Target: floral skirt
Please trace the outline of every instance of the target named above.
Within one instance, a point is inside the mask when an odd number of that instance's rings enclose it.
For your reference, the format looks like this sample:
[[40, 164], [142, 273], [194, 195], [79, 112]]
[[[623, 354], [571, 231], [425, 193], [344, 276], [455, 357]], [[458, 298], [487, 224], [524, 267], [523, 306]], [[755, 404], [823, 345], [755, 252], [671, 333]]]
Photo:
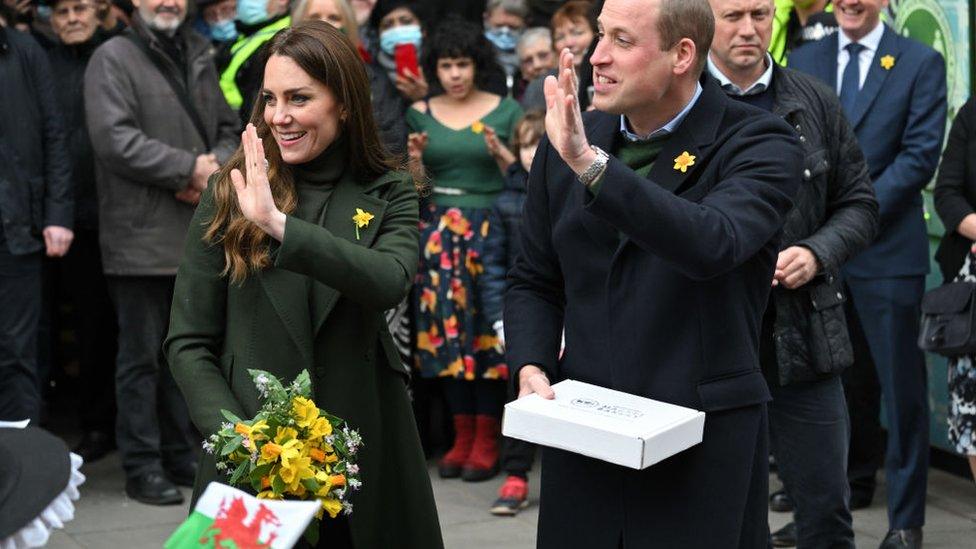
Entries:
[[[948, 415], [948, 438], [950, 443], [955, 446], [957, 452], [966, 455], [976, 455], [976, 443], [974, 429], [976, 429], [976, 365], [974, 365], [975, 356], [965, 356], [957, 358], [950, 359], [948, 363], [948, 390], [949, 396]], [[972, 282], [976, 281], [976, 257], [970, 252], [959, 274], [954, 280]]]
[[493, 328], [480, 312], [479, 277], [484, 271], [482, 261], [489, 224], [489, 209], [430, 206], [421, 211], [420, 232], [421, 254], [413, 292], [415, 325], [417, 338], [414, 355], [416, 368], [424, 378], [442, 377], [467, 380], [486, 379], [507, 379], [508, 371], [500, 343]]

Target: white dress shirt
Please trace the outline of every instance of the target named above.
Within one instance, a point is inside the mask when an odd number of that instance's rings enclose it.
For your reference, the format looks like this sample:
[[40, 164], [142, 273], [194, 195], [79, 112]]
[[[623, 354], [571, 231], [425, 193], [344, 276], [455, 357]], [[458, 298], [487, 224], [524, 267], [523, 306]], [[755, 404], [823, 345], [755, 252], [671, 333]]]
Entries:
[[[876, 27], [869, 33], [856, 43], [864, 46], [859, 55], [859, 90], [863, 86], [872, 63], [874, 59], [885, 29], [885, 25], [879, 21]], [[851, 57], [845, 47], [853, 41], [841, 30], [838, 34], [838, 45], [837, 82], [836, 86], [838, 94], [840, 94], [844, 72]]]
[[764, 92], [770, 87], [773, 75], [773, 61], [771, 56], [768, 52], [765, 57], [765, 70], [757, 81], [744, 90], [734, 83], [719, 69], [712, 60], [710, 54], [707, 59], [707, 68], [711, 75], [716, 78], [723, 89], [728, 95], [739, 96], [748, 96], [758, 94]]

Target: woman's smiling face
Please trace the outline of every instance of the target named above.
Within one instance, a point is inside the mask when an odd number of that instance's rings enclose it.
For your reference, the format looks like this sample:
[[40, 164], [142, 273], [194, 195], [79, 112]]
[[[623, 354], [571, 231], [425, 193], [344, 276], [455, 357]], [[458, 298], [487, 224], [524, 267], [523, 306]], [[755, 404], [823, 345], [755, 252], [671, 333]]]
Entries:
[[264, 103], [264, 119], [279, 147], [283, 161], [288, 164], [301, 164], [315, 159], [339, 137], [343, 115], [341, 106], [333, 93], [326, 85], [310, 76], [292, 58], [273, 54], [266, 64], [261, 98]]

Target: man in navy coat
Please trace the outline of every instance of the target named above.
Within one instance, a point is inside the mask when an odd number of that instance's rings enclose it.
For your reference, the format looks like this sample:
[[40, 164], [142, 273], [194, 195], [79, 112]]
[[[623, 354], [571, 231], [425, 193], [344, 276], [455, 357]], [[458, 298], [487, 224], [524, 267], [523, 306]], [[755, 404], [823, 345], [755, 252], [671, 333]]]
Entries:
[[[522, 396], [533, 393], [552, 399], [551, 381], [572, 379], [706, 411], [704, 442], [647, 469], [636, 471], [552, 448], [543, 449], [538, 547], [639, 548], [754, 548], [767, 546], [766, 499], [768, 493], [766, 404], [770, 394], [759, 368], [758, 337], [775, 267], [782, 228], [801, 177], [802, 153], [791, 127], [776, 116], [728, 98], [713, 79], [702, 74], [715, 23], [707, 0], [607, 0], [598, 19], [601, 33], [592, 57], [595, 113], [579, 114], [571, 52], [561, 52], [559, 76], [547, 80], [547, 139], [541, 143], [531, 171], [523, 219], [522, 252], [511, 272], [504, 313], [508, 341], [507, 356]], [[565, 354], [557, 361], [562, 326], [567, 337]]]
[[[880, 209], [881, 230], [873, 245], [847, 263], [844, 272], [857, 319], [863, 330], [886, 404], [888, 439], [885, 463], [890, 531], [881, 547], [920, 547], [924, 518], [928, 460], [928, 411], [924, 355], [916, 348], [920, 303], [924, 290], [924, 279], [929, 270], [929, 251], [920, 192], [932, 178], [938, 164], [946, 120], [946, 81], [944, 59], [932, 49], [902, 36], [880, 21], [880, 10], [887, 6], [887, 0], [842, 0], [835, 2], [835, 13], [842, 32], [794, 51], [790, 59], [790, 66], [818, 77], [838, 91], [843, 106], [866, 157]], [[873, 414], [867, 421], [876, 421], [878, 410], [865, 410], [856, 405], [852, 407], [852, 447], [862, 439], [858, 414]], [[867, 472], [872, 485], [875, 470]], [[859, 488], [854, 477], [851, 488]]]

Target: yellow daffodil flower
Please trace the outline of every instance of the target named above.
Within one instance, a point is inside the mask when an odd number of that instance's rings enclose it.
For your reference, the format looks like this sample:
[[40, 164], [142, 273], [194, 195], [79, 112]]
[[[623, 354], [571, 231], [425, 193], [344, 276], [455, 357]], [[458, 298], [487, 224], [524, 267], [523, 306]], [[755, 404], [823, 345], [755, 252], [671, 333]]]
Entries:
[[333, 430], [331, 423], [327, 419], [319, 417], [309, 427], [309, 439], [315, 441], [319, 440], [332, 434]]
[[473, 133], [479, 134], [483, 132], [485, 128], [485, 124], [484, 123], [480, 121], [476, 121], [471, 125], [471, 129]]
[[285, 483], [289, 492], [298, 493], [300, 483], [303, 479], [313, 477], [315, 472], [311, 469], [311, 459], [304, 456], [298, 456], [285, 463], [283, 459], [279, 475]]
[[374, 215], [370, 213], [359, 208], [356, 208], [356, 215], [351, 219], [354, 221], [356, 228], [356, 236], [358, 241], [360, 237], [359, 228], [366, 228], [371, 220], [374, 218]]
[[316, 448], [310, 448], [309, 451], [309, 457], [313, 460], [320, 463], [324, 462], [326, 458], [326, 453], [320, 449]]
[[880, 62], [881, 66], [886, 70], [890, 70], [894, 67], [895, 63], [895, 58], [891, 55], [886, 55], [880, 58]]
[[263, 431], [267, 429], [267, 424], [264, 420], [260, 420], [249, 426], [243, 423], [237, 423], [233, 430], [245, 438], [244, 446], [250, 450], [254, 450], [254, 441], [262, 440], [266, 438]]
[[283, 496], [279, 494], [275, 494], [272, 490], [264, 490], [260, 492], [255, 496], [259, 499], [282, 500]]
[[261, 449], [261, 453], [259, 461], [259, 464], [262, 464], [274, 462], [279, 456], [284, 448], [280, 445], [269, 441], [264, 444]]
[[674, 165], [673, 169], [686, 173], [689, 167], [695, 165], [696, 156], [689, 154], [686, 150], [682, 154], [674, 159]]
[[277, 432], [274, 438], [274, 442], [280, 445], [282, 445], [292, 439], [297, 439], [298, 433], [296, 429], [289, 427], [278, 427]]
[[319, 418], [319, 410], [315, 403], [308, 399], [303, 397], [294, 397], [292, 401], [292, 414], [298, 426], [303, 428], [308, 427]]
[[335, 518], [342, 509], [342, 505], [340, 501], [334, 498], [326, 498], [321, 500], [322, 504], [322, 509], [329, 514], [330, 518]]

